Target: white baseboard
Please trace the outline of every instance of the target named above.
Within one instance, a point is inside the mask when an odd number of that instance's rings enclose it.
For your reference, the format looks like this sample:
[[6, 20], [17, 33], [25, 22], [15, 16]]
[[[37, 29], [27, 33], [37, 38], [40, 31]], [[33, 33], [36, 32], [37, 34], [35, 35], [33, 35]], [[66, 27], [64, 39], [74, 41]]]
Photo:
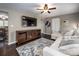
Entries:
[[15, 41], [13, 42], [8, 43], [8, 45], [15, 44], [17, 42]]

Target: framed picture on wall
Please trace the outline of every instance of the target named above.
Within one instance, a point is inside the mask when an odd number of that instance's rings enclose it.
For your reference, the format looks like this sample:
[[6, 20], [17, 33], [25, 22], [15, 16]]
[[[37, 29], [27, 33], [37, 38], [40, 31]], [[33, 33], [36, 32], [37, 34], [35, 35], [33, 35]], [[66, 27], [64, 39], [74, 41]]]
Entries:
[[46, 21], [45, 24], [45, 26], [50, 27], [51, 25], [50, 21]]

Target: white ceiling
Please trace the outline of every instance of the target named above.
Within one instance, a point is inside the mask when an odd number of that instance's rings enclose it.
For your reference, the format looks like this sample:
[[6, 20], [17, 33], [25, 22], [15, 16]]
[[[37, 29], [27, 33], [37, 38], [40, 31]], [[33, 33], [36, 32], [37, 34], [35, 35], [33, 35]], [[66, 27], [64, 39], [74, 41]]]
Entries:
[[[9, 10], [9, 9], [14, 10], [26, 12], [31, 12], [37, 15], [40, 15], [41, 17], [41, 15], [46, 17], [47, 16], [56, 16], [66, 14], [74, 13], [79, 12], [79, 4], [77, 3], [53, 3], [55, 4], [51, 3], [53, 4], [48, 4], [50, 7], [56, 6], [56, 10], [52, 10], [50, 14], [46, 13], [40, 14], [41, 11], [38, 11], [35, 9], [40, 8], [41, 4], [43, 6], [45, 4], [33, 3], [0, 3], [0, 9], [3, 8]], [[52, 6], [50, 6], [50, 5], [51, 5]]]

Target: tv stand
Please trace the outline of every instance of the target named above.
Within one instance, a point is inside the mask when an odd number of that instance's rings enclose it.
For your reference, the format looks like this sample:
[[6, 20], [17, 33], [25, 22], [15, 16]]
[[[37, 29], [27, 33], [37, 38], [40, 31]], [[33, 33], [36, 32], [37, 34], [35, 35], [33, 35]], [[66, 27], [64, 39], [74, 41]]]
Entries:
[[41, 30], [40, 29], [36, 29], [34, 30], [26, 30], [16, 31], [16, 38], [17, 44], [19, 44], [29, 41], [33, 40], [37, 38], [40, 38], [41, 36]]

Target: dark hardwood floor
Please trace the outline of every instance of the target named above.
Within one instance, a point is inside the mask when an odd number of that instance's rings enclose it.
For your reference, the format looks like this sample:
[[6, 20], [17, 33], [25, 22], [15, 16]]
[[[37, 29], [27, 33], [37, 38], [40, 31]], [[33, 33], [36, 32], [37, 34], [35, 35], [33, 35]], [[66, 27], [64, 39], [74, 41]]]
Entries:
[[25, 42], [24, 43], [17, 45], [19, 44], [15, 44], [9, 45], [8, 46], [7, 41], [0, 41], [0, 56], [19, 56], [18, 52], [17, 52], [16, 48], [23, 45], [35, 40], [37, 40], [35, 39], [33, 40], [29, 40], [31, 41]]
[[13, 45], [7, 45], [7, 42], [3, 41], [0, 41], [0, 56], [19, 56], [19, 55], [16, 49], [16, 45], [15, 44]]
[[6, 41], [0, 41], [0, 56], [19, 56], [19, 55], [16, 49], [18, 47], [30, 42], [36, 40], [36, 39], [32, 40], [29, 40], [31, 41], [25, 42], [24, 43], [17, 45], [19, 44], [8, 45]]

